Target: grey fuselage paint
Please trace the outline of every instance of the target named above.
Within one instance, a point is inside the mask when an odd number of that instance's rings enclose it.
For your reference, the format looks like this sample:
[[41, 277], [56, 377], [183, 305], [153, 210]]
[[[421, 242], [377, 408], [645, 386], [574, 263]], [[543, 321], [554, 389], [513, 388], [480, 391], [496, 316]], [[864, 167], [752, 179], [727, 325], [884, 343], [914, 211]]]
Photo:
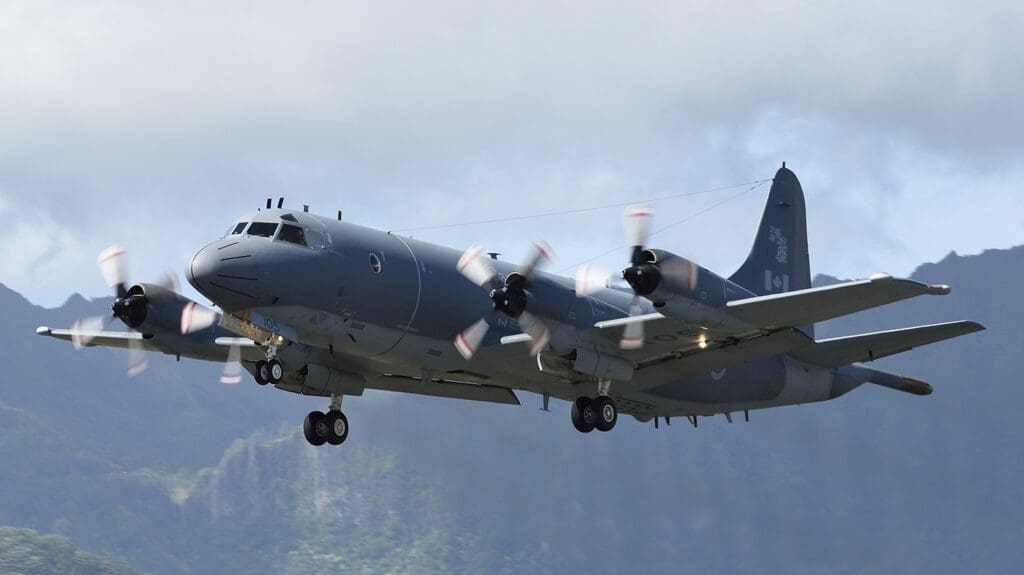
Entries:
[[[568, 400], [596, 393], [592, 379], [542, 372], [523, 344], [499, 345], [500, 337], [521, 333], [514, 319], [494, 313], [487, 292], [463, 277], [456, 269], [462, 251], [312, 214], [287, 210], [266, 210], [247, 215], [238, 221], [282, 222], [282, 215], [309, 230], [309, 247], [248, 235], [228, 235], [199, 250], [187, 273], [194, 287], [227, 312], [253, 311], [289, 329], [304, 343], [319, 349], [314, 354], [318, 362], [331, 362], [338, 368], [417, 378], [427, 374], [440, 379], [478, 382], [541, 393]], [[796, 360], [777, 355], [697, 377], [673, 380], [670, 361], [655, 369], [636, 371], [633, 380], [653, 379], [643, 392], [610, 392], [622, 405], [622, 411], [643, 419], [659, 415], [702, 415], [829, 399], [833, 371], [804, 365], [798, 370], [785, 367]], [[627, 316], [632, 293], [608, 288], [586, 298], [576, 297], [572, 279], [539, 272], [529, 283], [529, 311], [544, 318], [552, 329], [554, 353], [567, 353], [582, 345], [617, 350], [619, 329], [594, 330], [595, 322]], [[482, 317], [493, 317], [492, 326], [477, 355], [466, 362], [451, 344], [456, 334]], [[701, 268], [697, 286], [713, 285], [708, 304], [751, 296], [748, 291]], [[502, 277], [517, 270], [513, 263], [498, 260], [491, 262]], [[803, 389], [802, 394], [785, 394], [786, 387]], [[645, 314], [655, 311], [649, 301], [643, 300]]]

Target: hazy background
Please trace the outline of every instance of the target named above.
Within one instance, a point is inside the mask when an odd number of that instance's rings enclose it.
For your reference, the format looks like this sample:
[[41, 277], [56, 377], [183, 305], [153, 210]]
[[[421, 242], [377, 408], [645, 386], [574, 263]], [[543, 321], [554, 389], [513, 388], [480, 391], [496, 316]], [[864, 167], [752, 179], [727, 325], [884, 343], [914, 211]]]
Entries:
[[[721, 5], [657, 1], [627, 8], [616, 2], [521, 2], [502, 7], [478, 2], [399, 3], [391, 2], [14, 2], [0, 6], [0, 229], [0, 281], [45, 305], [60, 304], [73, 289], [94, 296], [108, 292], [95, 268], [95, 254], [116, 240], [132, 248], [134, 279], [154, 279], [166, 270], [181, 271], [192, 253], [270, 195], [329, 215], [343, 208], [348, 219], [391, 230], [650, 198], [769, 178], [783, 160], [798, 173], [808, 193], [813, 270], [847, 278], [881, 271], [906, 274], [922, 261], [1020, 243], [1024, 235], [1021, 152], [1024, 115], [1019, 106], [1024, 65], [1017, 48], [1024, 7], [1016, 2], [921, 4], [917, 2], [811, 3], [782, 1]], [[622, 244], [619, 209], [507, 226], [481, 226], [413, 232], [418, 237], [462, 247], [479, 241], [515, 260], [533, 236], [543, 235], [557, 250], [557, 271]], [[696, 256], [707, 267], [728, 273], [745, 257], [767, 186], [659, 236], [657, 244]], [[658, 224], [672, 223], [726, 198], [729, 191], [659, 203]], [[618, 251], [600, 262], [619, 266], [626, 256]]]
[[[0, 342], [9, 361], [0, 375], [0, 568], [27, 573], [266, 573], [562, 573], [567, 572], [1006, 573], [1020, 570], [1024, 524], [1020, 362], [1024, 333], [1018, 289], [1024, 281], [1024, 247], [1024, 239], [1022, 60], [1018, 49], [1024, 5], [1013, 3], [698, 3], [526, 2], [500, 7], [474, 2], [6, 2], [0, 4]], [[180, 271], [193, 253], [269, 196], [376, 227], [396, 230], [624, 202], [742, 184], [771, 177], [783, 160], [798, 173], [807, 195], [812, 270], [842, 278], [888, 271], [955, 287], [948, 298], [920, 298], [820, 325], [820, 337], [960, 319], [981, 321], [988, 331], [880, 361], [878, 367], [928, 380], [937, 391], [926, 399], [869, 385], [830, 403], [753, 412], [750, 424], [705, 417], [696, 431], [681, 421], [658, 430], [625, 418], [613, 433], [583, 436], [572, 429], [564, 402], [541, 413], [539, 397], [522, 393], [522, 408], [378, 393], [345, 400], [353, 431], [345, 447], [308, 447], [298, 429], [305, 413], [325, 403], [250, 384], [219, 386], [220, 366], [155, 356], [143, 377], [127, 379], [120, 349], [72, 350], [70, 345], [32, 334], [37, 325], [65, 326], [109, 308], [109, 295], [94, 264], [97, 252], [116, 241], [132, 248], [132, 280], [155, 280], [166, 270]], [[684, 220], [654, 241], [727, 275], [745, 257], [768, 189], [766, 185], [740, 195], [745, 186], [657, 203], [657, 227]], [[418, 237], [460, 247], [479, 242], [516, 260], [534, 236], [544, 236], [558, 251], [552, 270], [562, 270], [623, 244], [620, 208], [557, 218], [408, 232]], [[623, 249], [600, 259], [607, 268], [623, 265]]]

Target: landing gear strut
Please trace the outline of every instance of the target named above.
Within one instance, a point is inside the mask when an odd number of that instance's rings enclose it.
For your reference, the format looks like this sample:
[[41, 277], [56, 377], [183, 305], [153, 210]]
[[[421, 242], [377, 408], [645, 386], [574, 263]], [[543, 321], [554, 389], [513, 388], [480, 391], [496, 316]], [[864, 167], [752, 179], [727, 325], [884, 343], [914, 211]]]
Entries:
[[325, 444], [339, 445], [347, 439], [348, 433], [348, 422], [346, 416], [340, 411], [341, 396], [332, 395], [330, 409], [325, 413], [317, 411], [313, 411], [306, 416], [303, 426], [303, 432], [306, 439], [311, 445], [318, 446]]

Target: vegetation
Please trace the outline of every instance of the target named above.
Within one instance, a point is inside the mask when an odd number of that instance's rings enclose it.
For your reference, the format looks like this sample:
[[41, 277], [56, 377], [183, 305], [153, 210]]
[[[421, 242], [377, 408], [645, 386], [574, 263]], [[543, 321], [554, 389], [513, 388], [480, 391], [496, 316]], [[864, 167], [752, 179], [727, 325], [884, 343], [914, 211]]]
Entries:
[[[309, 448], [297, 430], [304, 414], [321, 403], [254, 385], [218, 386], [219, 366], [154, 358], [144, 378], [127, 380], [119, 350], [81, 350], [32, 335], [36, 324], [66, 325], [107, 305], [74, 298], [57, 311], [38, 308], [0, 287], [0, 307], [7, 321], [0, 342], [10, 359], [0, 384], [0, 523], [62, 534], [85, 550], [125, 558], [132, 566], [156, 573], [550, 573], [573, 572], [726, 573], [777, 570], [789, 573], [948, 572], [1010, 572], [1020, 562], [1024, 501], [1014, 495], [1024, 466], [1018, 452], [1024, 436], [1016, 408], [1024, 398], [1017, 359], [1024, 340], [1014, 295], [996, 288], [1024, 281], [1024, 247], [966, 258], [954, 256], [917, 270], [922, 281], [951, 283], [955, 291], [947, 298], [924, 298], [820, 326], [819, 337], [956, 319], [975, 319], [988, 325], [989, 331], [882, 361], [879, 366], [930, 381], [937, 391], [925, 399], [867, 385], [835, 402], [752, 413], [750, 423], [704, 418], [696, 431], [681, 421], [659, 430], [624, 419], [613, 433], [582, 436], [572, 429], [563, 405], [552, 405], [554, 413], [539, 412], [539, 399], [524, 394], [521, 408], [372, 393], [345, 401], [353, 432], [343, 448]], [[0, 554], [0, 573], [131, 573], [121, 562], [83, 554], [62, 538], [8, 528]]]
[[65, 538], [52, 535], [42, 535], [32, 530], [0, 527], [0, 575], [52, 575], [57, 574], [80, 575], [131, 575], [139, 573], [121, 561], [84, 552], [76, 548]]

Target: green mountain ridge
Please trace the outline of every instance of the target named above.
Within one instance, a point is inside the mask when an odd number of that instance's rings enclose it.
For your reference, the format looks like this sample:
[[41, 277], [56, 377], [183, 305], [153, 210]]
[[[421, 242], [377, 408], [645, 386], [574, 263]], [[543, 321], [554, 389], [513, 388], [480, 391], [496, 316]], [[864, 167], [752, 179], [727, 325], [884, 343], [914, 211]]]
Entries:
[[0, 575], [52, 575], [58, 573], [76, 575], [133, 575], [141, 573], [132, 569], [124, 562], [113, 558], [100, 556], [88, 553], [76, 548], [65, 538], [57, 536], [40, 534], [32, 530], [0, 527]]
[[919, 267], [914, 278], [955, 287], [951, 296], [921, 298], [819, 325], [818, 337], [958, 319], [981, 320], [990, 330], [877, 362], [879, 367], [927, 379], [937, 391], [924, 399], [868, 385], [832, 403], [751, 412], [751, 424], [704, 418], [698, 430], [680, 423], [657, 430], [626, 418], [612, 434], [582, 436], [571, 429], [565, 404], [541, 413], [539, 398], [523, 393], [523, 408], [371, 392], [345, 401], [353, 432], [343, 448], [319, 449], [306, 445], [298, 430], [302, 416], [322, 402], [252, 385], [229, 388], [216, 384], [220, 366], [153, 357], [150, 370], [136, 380], [125, 379], [123, 357], [116, 349], [79, 351], [33, 334], [36, 324], [69, 325], [75, 318], [104, 308], [106, 301], [69, 300], [70, 309], [45, 310], [0, 287], [0, 307], [10, 323], [0, 339], [15, 361], [0, 385], [0, 522], [61, 534], [87, 549], [118, 556], [153, 573], [304, 573], [321, 571], [421, 573], [618, 572], [622, 571], [735, 573], [776, 568], [790, 573], [926, 571], [1005, 572], [1023, 559], [1018, 542], [1024, 534], [1015, 477], [1023, 471], [1018, 447], [1024, 437], [1015, 409], [1024, 394], [1017, 385], [1016, 356], [1024, 342], [1016, 293], [998, 289], [1024, 280], [1024, 247], [946, 259]]

